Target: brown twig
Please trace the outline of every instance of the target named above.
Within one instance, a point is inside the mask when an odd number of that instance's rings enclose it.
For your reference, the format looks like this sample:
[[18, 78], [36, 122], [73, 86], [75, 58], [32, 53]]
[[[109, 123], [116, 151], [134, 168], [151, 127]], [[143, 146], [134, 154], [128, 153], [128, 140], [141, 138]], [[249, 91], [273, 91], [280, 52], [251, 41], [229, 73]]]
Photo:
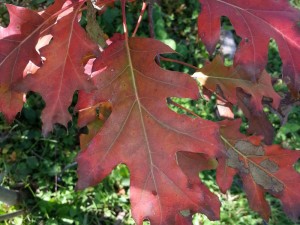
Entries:
[[171, 62], [183, 65], [187, 67], [191, 68], [195, 70], [199, 70], [199, 68], [188, 63], [183, 62], [179, 60], [171, 59], [160, 56], [160, 60], [165, 61]]
[[122, 15], [123, 29], [125, 37], [126, 42], [128, 42], [128, 30], [127, 26], [126, 13], [126, 1], [124, 0], [121, 1], [122, 9]]
[[145, 2], [143, 2], [142, 7], [139, 18], [133, 33], [132, 36], [133, 37], [135, 37], [137, 31], [139, 27], [142, 20], [142, 18], [147, 7], [147, 3]]
[[153, 17], [153, 8], [154, 0], [149, 0], [148, 7], [148, 18], [149, 30], [150, 38], [155, 38], [154, 24]]
[[187, 112], [196, 117], [201, 118], [199, 115], [190, 110], [179, 104], [175, 102], [170, 98], [168, 98], [167, 101], [168, 103], [173, 105]]

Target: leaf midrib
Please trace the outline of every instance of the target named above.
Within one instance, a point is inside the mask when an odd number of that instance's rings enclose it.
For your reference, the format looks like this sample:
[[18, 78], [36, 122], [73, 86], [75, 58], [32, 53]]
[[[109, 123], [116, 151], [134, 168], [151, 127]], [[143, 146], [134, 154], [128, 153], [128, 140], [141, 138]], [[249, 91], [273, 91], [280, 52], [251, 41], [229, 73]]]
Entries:
[[[270, 172], [265, 168], [260, 165], [253, 160], [254, 157], [251, 158], [251, 156], [247, 155], [242, 152], [237, 148], [231, 144], [229, 140], [228, 140], [223, 136], [221, 136], [221, 138], [225, 144], [226, 144], [234, 151], [240, 156], [248, 163], [252, 163], [253, 164], [261, 170], [263, 171], [269, 176], [276, 180], [280, 183], [285, 187], [286, 187], [285, 183], [280, 178], [275, 176], [274, 174]], [[266, 157], [266, 155], [262, 155], [264, 156], [257, 156], [260, 157]], [[257, 184], [256, 181], [255, 183]]]
[[[138, 108], [139, 113], [143, 131], [144, 139], [146, 143], [147, 147], [148, 158], [150, 162], [150, 170], [152, 177], [156, 193], [157, 193], [157, 197], [159, 198], [159, 195], [157, 186], [155, 178], [153, 169], [155, 166], [155, 164], [153, 162], [148, 137], [146, 129], [145, 124], [142, 113], [142, 107], [138, 93], [138, 90], [135, 77], [133, 64], [132, 62], [130, 50], [128, 37], [126, 37], [124, 43], [125, 41], [125, 47], [128, 60], [130, 75], [132, 79], [132, 83], [135, 97], [136, 97], [136, 101]], [[162, 207], [160, 203], [159, 202], [160, 211], [159, 209], [160, 213], [162, 211]], [[162, 215], [160, 215], [160, 216], [162, 220]]]
[[253, 87], [253, 83], [254, 84], [258, 86], [264, 86], [268, 87], [268, 86], [260, 82], [252, 83], [254, 82], [244, 79], [235, 78], [227, 77], [211, 76], [206, 75], [203, 73], [199, 76], [202, 76], [208, 79], [213, 79], [220, 80], [224, 82], [232, 82], [240, 84], [243, 84], [243, 86], [247, 86], [248, 88]]

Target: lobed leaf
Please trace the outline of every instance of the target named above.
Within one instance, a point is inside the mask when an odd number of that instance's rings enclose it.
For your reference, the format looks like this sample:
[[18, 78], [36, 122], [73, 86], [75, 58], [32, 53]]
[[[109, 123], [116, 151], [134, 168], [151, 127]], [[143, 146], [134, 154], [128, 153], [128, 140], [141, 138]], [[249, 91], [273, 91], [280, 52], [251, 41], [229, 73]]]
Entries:
[[168, 108], [166, 98], [172, 96], [198, 98], [198, 85], [187, 75], [182, 73], [164, 70], [155, 63], [155, 57], [159, 54], [173, 52], [169, 47], [160, 42], [153, 39], [141, 38], [130, 38], [128, 41], [119, 36], [113, 42], [94, 63], [93, 80], [98, 90], [93, 93], [81, 99], [78, 105], [86, 108], [91, 107], [102, 101], [110, 101], [112, 105], [112, 113], [101, 129], [77, 158], [79, 179], [77, 187], [81, 189], [98, 183], [114, 169], [120, 163], [127, 165], [130, 171], [130, 194], [132, 214], [137, 224], [142, 224], [143, 220], [150, 220], [151, 224], [183, 224], [183, 221], [189, 221], [190, 217], [182, 212], [188, 212], [189, 215], [195, 212], [205, 213], [211, 219], [218, 219], [220, 202], [201, 182], [191, 178], [194, 182], [189, 182], [189, 177], [179, 167], [176, 152], [185, 151], [197, 153], [203, 153], [212, 158], [220, 154], [220, 149], [218, 139], [218, 128], [215, 123], [199, 119], [194, 119], [175, 113]]
[[10, 17], [10, 25], [6, 28], [0, 27], [0, 110], [4, 115], [8, 122], [12, 122], [19, 111], [21, 111], [23, 104], [23, 93], [16, 92], [13, 87], [14, 84], [23, 78], [23, 71], [30, 60], [37, 64], [40, 64], [41, 60], [39, 55], [35, 48], [39, 38], [41, 27], [44, 21], [43, 18], [33, 11], [28, 9], [12, 5], [6, 4]]
[[220, 96], [233, 104], [238, 104], [245, 114], [249, 121], [250, 128], [249, 128], [248, 132], [263, 135], [266, 143], [271, 144], [274, 136], [273, 128], [263, 111], [262, 101], [264, 97], [272, 99], [272, 106], [276, 109], [278, 108], [281, 98], [274, 90], [271, 81], [270, 75], [264, 70], [257, 82], [252, 82], [246, 72], [238, 67], [233, 66], [229, 67], [225, 66], [221, 57], [217, 55], [212, 62], [208, 62], [206, 65], [193, 75], [200, 83], [212, 92], [216, 92]]
[[300, 11], [291, 7], [288, 1], [282, 0], [275, 1], [271, 0], [259, 1], [255, 0], [250, 1], [230, 0], [198, 0], [201, 4], [201, 12], [198, 19], [198, 23], [199, 35], [201, 39], [205, 44], [210, 54], [213, 52], [220, 37], [220, 16], [227, 16], [233, 25], [237, 33], [242, 39], [234, 58], [234, 64], [240, 66], [245, 70], [252, 81], [256, 81], [267, 64], [268, 56], [268, 47], [270, 38], [275, 39], [278, 46], [283, 65], [283, 75], [284, 79], [296, 96], [300, 89], [300, 64], [298, 59], [300, 56], [300, 28], [299, 24], [300, 18]]
[[276, 110], [280, 102], [280, 97], [274, 90], [271, 81], [271, 76], [264, 70], [257, 82], [252, 82], [249, 78], [248, 74], [243, 70], [238, 67], [233, 66], [229, 67], [225, 66], [221, 57], [217, 55], [212, 62], [205, 63], [207, 64], [193, 75], [201, 84], [213, 92], [217, 91], [217, 87], [221, 88], [222, 94], [230, 103], [237, 104], [238, 100], [237, 95], [237, 88], [241, 88], [245, 92], [251, 96], [251, 100], [253, 104], [258, 110], [263, 110], [262, 101], [263, 97], [267, 97], [273, 99], [272, 105]]
[[84, 90], [89, 91], [94, 88], [93, 84], [89, 80], [90, 77], [84, 73], [84, 65], [88, 59], [98, 54], [98, 46], [88, 39], [87, 35], [83, 29], [80, 26], [77, 21], [78, 13], [83, 3], [75, 4], [68, 9], [70, 12], [58, 20], [55, 26], [53, 26], [50, 32], [53, 37], [53, 39], [51, 43], [40, 50], [42, 55], [46, 58], [46, 60], [43, 65], [35, 74], [27, 76], [16, 88], [23, 91], [34, 91], [40, 93], [46, 103], [46, 106], [42, 113], [43, 131], [45, 135], [51, 131], [55, 123], [59, 123], [65, 125], [71, 120], [71, 116], [68, 111], [68, 108], [72, 101], [73, 95], [76, 90]]
[[271, 145], [273, 142], [275, 134], [275, 132], [274, 128], [272, 124], [268, 119], [268, 118], [266, 114], [263, 110], [258, 110], [255, 105], [251, 100], [251, 96], [241, 90], [238, 90], [237, 93], [238, 102], [238, 106], [240, 107], [248, 121], [249, 128], [247, 129], [247, 133], [249, 134], [260, 135], [264, 137], [263, 141], [264, 141], [265, 144]]
[[296, 172], [293, 166], [300, 157], [300, 152], [291, 150], [283, 149], [278, 145], [265, 146], [262, 142], [262, 138], [258, 136], [247, 137], [239, 133], [240, 120], [229, 121], [225, 121], [220, 122], [220, 129], [222, 137], [227, 154], [226, 158], [220, 158], [217, 170], [217, 181], [222, 192], [226, 191], [230, 188], [234, 175], [238, 173], [243, 181], [243, 186], [246, 193], [251, 208], [256, 211], [267, 221], [270, 216], [270, 208], [264, 196], [266, 192], [281, 200], [285, 213], [292, 218], [296, 220], [300, 217], [300, 193], [296, 190], [300, 182], [300, 174]]

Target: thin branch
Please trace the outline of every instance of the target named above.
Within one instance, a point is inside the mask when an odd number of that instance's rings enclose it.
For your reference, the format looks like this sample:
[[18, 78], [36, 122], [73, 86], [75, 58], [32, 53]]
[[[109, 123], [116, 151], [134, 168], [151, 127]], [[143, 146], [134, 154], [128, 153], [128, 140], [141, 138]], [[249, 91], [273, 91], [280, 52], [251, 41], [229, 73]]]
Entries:
[[139, 18], [134, 31], [132, 35], [132, 37], [135, 37], [137, 31], [139, 27], [142, 20], [142, 18], [147, 7], [147, 3], [145, 2], [143, 2], [142, 7]]
[[128, 31], [127, 27], [126, 14], [126, 0], [122, 0], [121, 2], [122, 4], [122, 12], [123, 28], [126, 42], [127, 40], [128, 42]]
[[10, 213], [2, 215], [0, 215], [0, 221], [8, 220], [13, 218], [19, 216], [23, 215], [25, 212], [25, 210], [20, 210]]
[[68, 170], [73, 167], [77, 166], [77, 162], [72, 162], [74, 163], [71, 163], [67, 165], [61, 170], [60, 175], [61, 175]]
[[148, 6], [148, 20], [149, 28], [150, 38], [155, 38], [154, 24], [153, 17], [153, 7], [154, 1], [152, 0], [150, 0]]
[[178, 60], [172, 59], [167, 58], [160, 56], [160, 60], [165, 61], [171, 62], [175, 63], [180, 64], [193, 69], [198, 71], [199, 69], [199, 68], [188, 63], [183, 62]]
[[173, 105], [187, 112], [196, 117], [201, 118], [199, 115], [190, 110], [179, 104], [175, 102], [170, 98], [168, 98], [167, 101], [168, 103]]

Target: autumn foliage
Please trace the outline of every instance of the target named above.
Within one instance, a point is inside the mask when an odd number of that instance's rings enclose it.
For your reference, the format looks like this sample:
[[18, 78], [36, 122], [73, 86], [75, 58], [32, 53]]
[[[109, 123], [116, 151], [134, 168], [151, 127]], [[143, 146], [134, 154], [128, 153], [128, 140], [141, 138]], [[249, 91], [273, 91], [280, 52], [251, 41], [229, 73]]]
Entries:
[[[12, 122], [23, 105], [23, 95], [30, 91], [39, 92], [46, 104], [41, 117], [43, 124], [43, 134], [47, 135], [56, 123], [66, 125], [71, 119], [68, 109], [75, 91], [79, 91], [76, 109], [79, 113], [78, 126], [88, 126], [89, 133], [80, 137], [82, 149], [77, 158], [78, 166], [78, 179], [77, 188], [81, 189], [99, 184], [118, 164], [125, 164], [130, 170], [130, 196], [132, 215], [138, 225], [147, 219], [154, 225], [190, 224], [193, 213], [200, 212], [212, 220], [219, 220], [220, 200], [199, 180], [198, 173], [204, 170], [217, 169], [217, 184], [224, 193], [229, 189], [236, 174], [240, 176], [251, 207], [267, 221], [270, 217], [270, 207], [265, 199], [266, 192], [281, 200], [286, 215], [297, 221], [300, 215], [300, 176], [293, 166], [300, 157], [300, 152], [284, 149], [277, 145], [272, 145], [273, 129], [263, 111], [263, 105], [268, 104], [276, 111], [280, 105], [281, 98], [273, 89], [270, 75], [265, 70], [268, 58], [268, 45], [271, 37], [276, 41], [283, 64], [282, 75], [289, 88], [292, 98], [298, 98], [300, 87], [300, 11], [291, 7], [288, 1], [199, 0], [201, 7], [198, 22], [199, 39], [204, 43], [209, 53], [213, 55], [220, 36], [220, 17], [227, 15], [241, 39], [231, 67], [224, 66], [223, 59], [218, 55], [202, 68], [197, 68], [193, 76], [180, 72], [163, 69], [159, 61], [167, 60], [173, 63], [186, 63], [159, 57], [163, 54], [175, 52], [170, 47], [152, 37], [138, 37], [128, 34], [126, 23], [126, 5], [134, 2], [121, 0], [124, 32], [110, 37], [99, 31], [95, 24], [85, 29], [78, 24], [83, 11], [92, 11], [113, 4], [113, 0], [90, 1], [86, 0], [56, 0], [53, 5], [41, 12], [6, 4], [11, 19], [7, 28], [0, 27], [0, 110], [8, 122]], [[219, 105], [228, 112], [235, 104], [242, 109], [249, 122], [249, 136], [239, 133], [240, 121], [227, 113], [218, 112], [223, 120], [219, 122], [207, 121], [196, 115], [192, 117], [176, 113], [168, 108], [169, 97], [198, 99], [200, 95], [197, 81], [202, 85], [204, 96], [217, 95]], [[154, 1], [145, 1], [140, 14]]]

